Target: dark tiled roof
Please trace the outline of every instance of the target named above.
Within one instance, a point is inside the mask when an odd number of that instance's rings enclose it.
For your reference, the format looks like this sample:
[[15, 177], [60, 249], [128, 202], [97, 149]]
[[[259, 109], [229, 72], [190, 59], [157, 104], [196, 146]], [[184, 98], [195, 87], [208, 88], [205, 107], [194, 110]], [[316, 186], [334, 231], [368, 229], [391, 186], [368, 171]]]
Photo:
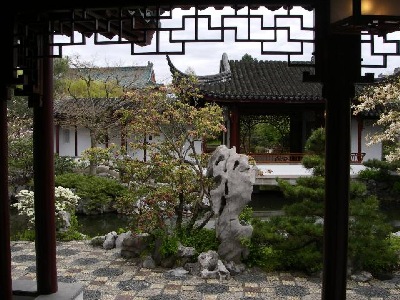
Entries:
[[99, 115], [104, 115], [108, 110], [111, 116], [113, 112], [126, 106], [130, 104], [123, 98], [81, 98], [77, 99], [73, 98], [66, 98], [61, 100], [54, 100], [54, 115], [56, 119], [63, 119], [67, 114], [71, 119], [75, 116], [80, 116], [84, 114]]
[[[289, 66], [288, 62], [284, 61], [240, 61], [228, 60], [227, 55], [224, 54], [221, 61], [220, 73], [214, 75], [202, 76], [198, 76], [201, 92], [206, 97], [221, 101], [269, 102], [323, 102], [322, 91], [322, 84], [314, 82], [303, 82], [303, 72], [308, 72], [313, 73], [313, 68], [310, 62], [301, 62], [301, 66]], [[168, 56], [167, 57], [172, 75], [176, 72], [181, 75], [186, 75], [174, 67]]]

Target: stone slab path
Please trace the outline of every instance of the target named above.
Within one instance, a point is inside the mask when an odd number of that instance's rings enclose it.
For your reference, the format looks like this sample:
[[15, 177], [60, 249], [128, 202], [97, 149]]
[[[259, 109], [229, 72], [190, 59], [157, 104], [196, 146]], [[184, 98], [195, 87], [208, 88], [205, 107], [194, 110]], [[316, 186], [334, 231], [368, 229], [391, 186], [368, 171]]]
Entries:
[[[167, 269], [145, 269], [140, 266], [138, 261], [125, 259], [120, 256], [119, 249], [106, 250], [91, 246], [88, 241], [74, 241], [57, 243], [57, 262], [58, 282], [65, 283], [80, 283], [83, 287], [83, 300], [232, 300], [287, 299], [296, 300], [321, 300], [321, 278], [311, 277], [300, 274], [282, 272], [267, 273], [256, 270], [249, 270], [228, 280], [212, 280], [190, 275], [175, 277], [169, 274]], [[374, 280], [364, 283], [351, 281], [347, 281], [347, 300], [360, 300], [364, 299], [377, 300], [400, 300], [400, 272], [393, 279], [385, 281]], [[36, 272], [34, 243], [18, 241], [11, 244], [12, 258], [12, 280], [36, 280]]]

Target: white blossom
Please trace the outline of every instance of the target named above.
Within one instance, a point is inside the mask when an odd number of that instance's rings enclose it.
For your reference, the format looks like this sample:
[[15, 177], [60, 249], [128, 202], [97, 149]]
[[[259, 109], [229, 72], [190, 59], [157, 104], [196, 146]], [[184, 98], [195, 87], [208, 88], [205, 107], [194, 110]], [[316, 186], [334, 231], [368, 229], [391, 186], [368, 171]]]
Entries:
[[[73, 193], [69, 188], [65, 188], [61, 186], [57, 186], [55, 189], [55, 214], [56, 218], [59, 218], [59, 211], [66, 211], [72, 213], [74, 213], [80, 197]], [[21, 190], [16, 196], [18, 201], [11, 206], [17, 208], [19, 215], [23, 215], [27, 217], [30, 227], [34, 227], [35, 222], [34, 203], [34, 192], [27, 190]]]
[[381, 130], [366, 136], [367, 144], [369, 146], [387, 141], [395, 144], [396, 148], [387, 155], [386, 154], [385, 159], [390, 162], [399, 161], [400, 159], [400, 94], [400, 73], [390, 79], [382, 83], [366, 88], [358, 98], [358, 103], [352, 106], [354, 115], [364, 112], [368, 112], [379, 108], [380, 113], [379, 118], [374, 124], [380, 126]]

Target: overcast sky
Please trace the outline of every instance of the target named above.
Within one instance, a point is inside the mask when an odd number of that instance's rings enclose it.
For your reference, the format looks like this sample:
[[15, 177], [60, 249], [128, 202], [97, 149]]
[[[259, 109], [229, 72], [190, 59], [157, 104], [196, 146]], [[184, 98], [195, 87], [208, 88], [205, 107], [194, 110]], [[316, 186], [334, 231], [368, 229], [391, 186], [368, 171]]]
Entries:
[[[193, 69], [197, 75], [208, 75], [218, 73], [220, 61], [223, 53], [227, 53], [229, 60], [239, 60], [246, 53], [259, 60], [287, 60], [287, 56], [275, 56], [261, 55], [261, 43], [243, 42], [233, 42], [234, 32], [227, 30], [225, 34], [225, 42], [199, 43], [186, 43], [185, 55], [170, 55], [173, 64], [181, 71], [185, 71], [189, 68]], [[123, 45], [94, 45], [92, 38], [86, 40], [86, 46], [63, 46], [63, 56], [71, 56], [78, 55], [82, 61], [92, 62], [99, 66], [141, 66], [146, 65], [149, 61], [153, 63], [157, 82], [162, 83], [168, 83], [172, 79], [165, 55], [131, 55], [131, 48], [129, 44]], [[312, 31], [300, 30], [300, 23], [298, 19], [277, 18], [277, 26], [290, 26], [290, 38], [299, 38], [312, 40]], [[293, 42], [289, 43], [283, 30], [278, 34], [278, 42], [273, 44], [264, 43], [264, 50], [284, 50], [296, 51], [300, 50], [300, 43]], [[192, 10], [174, 10], [171, 20], [162, 21], [162, 28], [177, 27], [182, 27], [181, 15], [193, 15]], [[238, 38], [247, 38], [247, 22], [239, 18], [224, 18], [225, 26], [238, 26]], [[388, 69], [362, 69], [363, 73], [372, 72], [376, 74], [391, 74], [395, 68], [400, 67], [400, 57], [388, 57]], [[271, 31], [260, 30], [261, 18], [254, 18], [250, 25], [252, 38], [260, 38], [261, 36], [271, 38]], [[199, 38], [217, 39], [221, 38], [220, 31], [213, 31], [207, 30], [207, 23], [202, 19], [199, 25]], [[194, 21], [189, 19], [185, 25], [185, 30], [173, 33], [173, 39], [188, 39], [193, 38]], [[211, 27], [220, 26], [221, 22], [220, 13], [229, 14], [234, 10], [227, 8], [221, 11], [210, 9], [200, 12], [200, 14], [212, 14]], [[283, 9], [273, 12], [264, 9], [253, 14], [263, 14], [263, 26], [272, 26], [274, 20], [273, 15], [287, 14]], [[161, 51], [180, 50], [180, 44], [169, 43], [167, 33], [162, 33], [160, 39]], [[296, 7], [290, 14], [304, 14], [304, 26], [312, 27], [313, 21], [313, 13]], [[312, 43], [304, 43], [304, 55], [292, 56], [292, 60], [310, 61], [312, 54]], [[381, 58], [368, 55], [370, 51], [367, 47], [363, 46], [363, 61], [372, 64], [381, 64]], [[377, 51], [395, 51], [395, 45], [390, 43], [383, 46], [383, 39], [378, 39], [376, 43]], [[135, 47], [135, 51], [142, 52], [155, 50], [155, 43], [147, 47]], [[400, 40], [400, 32], [387, 35], [390, 40]], [[242, 12], [247, 14], [247, 9]], [[56, 37], [56, 41], [62, 39]]]

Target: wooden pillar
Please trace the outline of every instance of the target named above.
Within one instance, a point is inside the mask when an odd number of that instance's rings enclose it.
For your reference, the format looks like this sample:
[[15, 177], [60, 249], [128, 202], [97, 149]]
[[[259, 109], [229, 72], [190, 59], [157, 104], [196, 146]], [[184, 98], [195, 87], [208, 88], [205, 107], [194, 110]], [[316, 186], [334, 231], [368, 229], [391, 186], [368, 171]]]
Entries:
[[76, 158], [78, 155], [78, 132], [77, 125], [75, 125], [74, 128], [74, 154]]
[[362, 160], [362, 137], [363, 125], [363, 120], [362, 118], [358, 116], [357, 119], [357, 162], [361, 162]]
[[10, 244], [10, 206], [8, 188], [8, 141], [7, 118], [7, 102], [10, 98], [10, 87], [12, 80], [14, 60], [13, 59], [13, 39], [14, 13], [10, 9], [0, 20], [2, 31], [3, 56], [0, 62], [2, 73], [0, 84], [0, 163], [0, 228], [1, 232], [0, 237], [0, 299], [9, 300], [13, 299], [12, 292], [11, 255]]
[[7, 119], [7, 88], [3, 85], [1, 86], [2, 96], [0, 100], [0, 159], [1, 163], [0, 174], [0, 222], [1, 226], [0, 243], [0, 269], [2, 274], [0, 277], [0, 299], [8, 300], [12, 298], [11, 262], [10, 239], [10, 203], [8, 191], [8, 142]]
[[230, 115], [230, 147], [236, 146], [236, 152], [240, 154], [240, 125], [239, 112], [237, 106], [235, 106], [231, 108]]
[[40, 294], [49, 294], [57, 292], [56, 245], [55, 206], [54, 190], [55, 186], [54, 179], [54, 167], [53, 102], [53, 64], [52, 59], [47, 57], [53, 52], [45, 35], [38, 47], [45, 56], [38, 61], [40, 83], [39, 90], [41, 94], [35, 94], [29, 97], [34, 107], [33, 145], [34, 163], [34, 195], [35, 227], [36, 267], [37, 291]]
[[323, 300], [341, 300], [346, 299], [347, 266], [349, 201], [350, 167], [349, 159], [350, 155], [351, 109], [351, 100], [354, 95], [354, 83], [361, 75], [361, 39], [359, 35], [342, 35], [330, 33], [326, 38], [325, 59], [325, 67], [323, 81], [323, 90], [324, 96], [327, 100], [326, 125], [325, 200], [324, 229], [324, 256], [322, 295]]
[[56, 148], [56, 152], [59, 156], [60, 153], [59, 148], [60, 130], [60, 126], [61, 125], [57, 124], [55, 130], [56, 128], [55, 136]]

